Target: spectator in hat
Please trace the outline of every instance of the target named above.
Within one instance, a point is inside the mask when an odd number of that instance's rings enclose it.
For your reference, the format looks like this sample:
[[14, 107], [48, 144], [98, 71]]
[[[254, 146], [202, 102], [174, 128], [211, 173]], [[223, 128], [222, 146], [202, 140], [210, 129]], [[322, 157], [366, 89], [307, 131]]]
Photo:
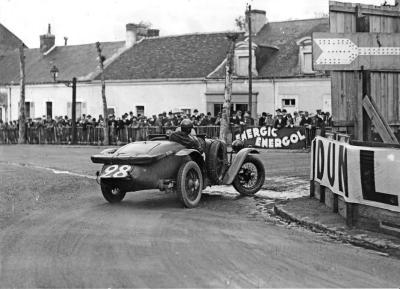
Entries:
[[299, 127], [300, 125], [301, 119], [302, 119], [298, 112], [296, 111], [294, 112], [293, 123], [295, 127]]
[[261, 128], [261, 126], [265, 126], [266, 125], [267, 113], [265, 112], [263, 112], [261, 117], [259, 119], [258, 124]]
[[300, 126], [303, 126], [309, 129], [311, 129], [312, 124], [312, 120], [310, 116], [309, 118], [309, 114], [306, 110], [304, 113], [304, 117], [302, 119], [300, 123]]
[[274, 120], [271, 113], [267, 113], [267, 114], [265, 122], [265, 126], [272, 126], [270, 127], [274, 126]]
[[283, 116], [280, 112], [278, 115], [277, 113], [277, 118], [275, 120], [274, 124], [274, 128], [279, 129], [283, 128], [287, 125], [286, 124], [283, 119]]
[[199, 117], [199, 113], [197, 109], [194, 109], [192, 117], [193, 117], [197, 118], [195, 119], [198, 120], [200, 116]]
[[253, 126], [254, 124], [254, 120], [255, 119], [251, 118], [249, 111], [246, 111], [244, 114], [243, 121], [244, 125], [249, 126]]

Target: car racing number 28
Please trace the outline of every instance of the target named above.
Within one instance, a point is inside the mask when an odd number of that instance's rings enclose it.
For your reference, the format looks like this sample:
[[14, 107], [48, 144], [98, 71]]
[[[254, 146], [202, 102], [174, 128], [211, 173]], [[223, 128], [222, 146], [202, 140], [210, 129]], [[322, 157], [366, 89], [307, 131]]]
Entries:
[[128, 176], [128, 172], [131, 171], [132, 167], [128, 165], [121, 165], [123, 166], [117, 165], [111, 165], [106, 167], [105, 167], [101, 175], [102, 178], [123, 178]]

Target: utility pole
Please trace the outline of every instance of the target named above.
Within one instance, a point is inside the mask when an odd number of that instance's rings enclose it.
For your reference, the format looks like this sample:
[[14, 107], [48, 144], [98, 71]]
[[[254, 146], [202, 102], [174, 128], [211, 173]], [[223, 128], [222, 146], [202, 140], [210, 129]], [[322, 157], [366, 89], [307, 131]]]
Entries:
[[104, 65], [105, 57], [103, 56], [101, 52], [102, 52], [100, 44], [101, 43], [97, 41], [96, 46], [98, 54], [98, 58], [101, 74], [101, 89], [103, 108], [104, 128], [104, 140], [103, 144], [105, 145], [109, 145], [109, 133], [108, 118], [107, 103], [105, 91], [105, 84]]
[[248, 74], [249, 82], [249, 86], [248, 105], [248, 109], [251, 117], [252, 113], [252, 32], [251, 13], [251, 4], [250, 6], [249, 4], [247, 13], [248, 25], [248, 30], [249, 36], [248, 34], [249, 49]]
[[220, 126], [220, 139], [227, 143], [231, 140], [229, 137], [230, 133], [229, 129], [230, 117], [230, 112], [232, 92], [232, 78], [234, 71], [234, 53], [235, 45], [238, 35], [236, 34], [229, 34], [226, 36], [230, 43], [229, 48], [227, 54], [225, 69], [225, 80], [224, 101], [223, 108]]
[[76, 85], [77, 81], [76, 77], [73, 77], [72, 82], [72, 119], [71, 123], [72, 129], [72, 137], [71, 142], [72, 144], [76, 144], [77, 137], [76, 122]]
[[25, 60], [24, 49], [24, 45], [22, 42], [20, 48], [19, 46], [20, 66], [20, 91], [19, 112], [19, 132], [18, 143], [23, 145], [26, 141], [26, 137], [25, 108]]

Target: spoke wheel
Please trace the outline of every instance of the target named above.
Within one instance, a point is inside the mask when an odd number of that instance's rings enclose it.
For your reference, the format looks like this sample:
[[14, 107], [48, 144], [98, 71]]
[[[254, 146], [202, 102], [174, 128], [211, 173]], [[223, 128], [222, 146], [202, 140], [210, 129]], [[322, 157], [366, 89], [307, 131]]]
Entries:
[[177, 178], [177, 193], [178, 197], [183, 204], [188, 208], [193, 208], [197, 206], [200, 201], [203, 185], [203, 179], [202, 174], [200, 168], [195, 161], [190, 161], [185, 163], [180, 167]]
[[259, 191], [264, 183], [265, 179], [265, 170], [263, 165], [261, 161], [257, 158], [251, 155], [248, 155], [242, 165], [233, 182], [234, 187], [240, 194], [245, 195], [253, 195]]
[[213, 184], [221, 184], [224, 175], [227, 168], [227, 155], [226, 146], [223, 142], [219, 141], [215, 141], [210, 144], [210, 146], [206, 156], [206, 160], [207, 172], [210, 179]]
[[120, 190], [121, 189], [116, 186], [113, 186], [109, 184], [107, 184], [103, 181], [100, 182], [101, 189], [103, 196], [108, 202], [112, 203], [116, 203], [121, 202], [124, 198], [126, 193]]

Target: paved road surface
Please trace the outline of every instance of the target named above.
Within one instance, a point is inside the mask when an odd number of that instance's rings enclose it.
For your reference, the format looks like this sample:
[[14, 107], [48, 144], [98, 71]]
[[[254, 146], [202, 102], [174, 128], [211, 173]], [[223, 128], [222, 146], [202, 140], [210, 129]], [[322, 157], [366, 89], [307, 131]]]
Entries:
[[[297, 227], [291, 228], [272, 221], [257, 217], [255, 208], [258, 201], [253, 198], [239, 198], [219, 196], [205, 196], [199, 208], [190, 210], [182, 208], [173, 195], [152, 191], [129, 194], [122, 204], [114, 205], [106, 204], [100, 194], [97, 184], [92, 180], [75, 176], [56, 174], [48, 170], [10, 165], [12, 161], [43, 165], [48, 161], [40, 158], [43, 149], [30, 148], [32, 155], [19, 158], [11, 147], [1, 147], [0, 152], [3, 161], [0, 165], [0, 193], [13, 197], [12, 207], [4, 206], [0, 216], [0, 287], [331, 287], [397, 287], [400, 283], [400, 261], [394, 258], [382, 256], [372, 251], [347, 245]], [[84, 153], [80, 148], [76, 157], [70, 157], [68, 162], [56, 163], [52, 166], [62, 169], [74, 168], [76, 173], [84, 173], [87, 168], [84, 164], [79, 171], [78, 163]], [[280, 155], [269, 155], [268, 163], [285, 169]], [[47, 160], [55, 159], [56, 148], [46, 151]], [[303, 156], [288, 154], [288, 158], [303, 158]], [[29, 200], [30, 203], [23, 203], [20, 199]]]

